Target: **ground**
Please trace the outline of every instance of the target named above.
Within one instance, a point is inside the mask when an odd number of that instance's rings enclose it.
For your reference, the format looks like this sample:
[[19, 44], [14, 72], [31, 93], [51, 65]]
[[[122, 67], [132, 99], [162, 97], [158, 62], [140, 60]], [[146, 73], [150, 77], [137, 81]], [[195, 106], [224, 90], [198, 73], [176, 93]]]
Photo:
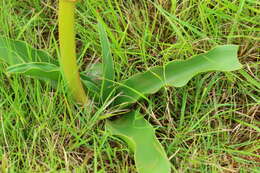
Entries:
[[[142, 111], [146, 117], [157, 129], [156, 134], [163, 145], [172, 164], [172, 172], [231, 172], [260, 172], [260, 107], [259, 103], [260, 97], [259, 69], [260, 51], [260, 2], [256, 0], [164, 0], [153, 1], [149, 0], [109, 0], [105, 1], [97, 0], [82, 1], [78, 3], [76, 15], [77, 19], [77, 51], [82, 71], [92, 63], [100, 60], [101, 50], [97, 29], [97, 13], [103, 18], [111, 43], [117, 79], [125, 79], [129, 76], [153, 66], [163, 64], [176, 59], [187, 59], [192, 56], [207, 51], [217, 45], [226, 44], [234, 44], [239, 45], [238, 57], [244, 68], [234, 72], [213, 72], [199, 75], [190, 81], [187, 86], [180, 88], [166, 87], [148, 98], [153, 102], [148, 103], [141, 99], [138, 104], [142, 105]], [[0, 152], [2, 168], [7, 168], [12, 172], [65, 172], [72, 171], [79, 172], [136, 173], [133, 155], [122, 141], [110, 136], [104, 128], [104, 121], [99, 121], [97, 117], [112, 110], [103, 108], [102, 105], [97, 105], [97, 112], [93, 113], [89, 109], [75, 106], [71, 98], [66, 97], [66, 90], [62, 83], [54, 90], [50, 84], [45, 84], [37, 80], [18, 75], [10, 75], [6, 73], [6, 64], [0, 63]], [[57, 24], [57, 2], [52, 0], [1, 0], [0, 5], [0, 35], [9, 38], [26, 41], [36, 48], [44, 49], [56, 59], [58, 55]]]

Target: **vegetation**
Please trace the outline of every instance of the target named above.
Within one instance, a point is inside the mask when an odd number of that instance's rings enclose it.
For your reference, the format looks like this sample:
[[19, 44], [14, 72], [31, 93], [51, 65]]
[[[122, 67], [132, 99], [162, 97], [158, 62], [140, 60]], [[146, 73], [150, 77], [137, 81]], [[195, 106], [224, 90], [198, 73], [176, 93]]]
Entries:
[[[107, 1], [109, 6], [105, 3], [92, 1], [82, 2], [77, 13], [77, 20], [82, 21], [77, 24], [77, 44], [77, 53], [80, 57], [81, 71], [87, 71], [87, 75], [81, 74], [83, 81], [89, 92], [95, 90], [95, 86], [91, 82], [97, 75], [100, 64], [95, 61], [100, 57], [105, 61], [111, 53], [107, 52], [108, 41], [106, 31], [111, 42], [111, 51], [113, 55], [116, 81], [128, 78], [118, 90], [137, 99], [143, 97], [131, 110], [141, 107], [141, 112], [147, 115], [147, 120], [157, 128], [157, 136], [163, 144], [172, 163], [172, 169], [177, 172], [203, 172], [240, 171], [249, 172], [256, 171], [259, 164], [259, 123], [257, 119], [259, 104], [259, 84], [257, 71], [259, 54], [257, 31], [259, 30], [257, 2], [215, 3], [204, 1], [196, 3], [185, 1], [181, 3], [173, 1], [169, 3]], [[93, 103], [94, 112], [87, 107], [77, 107], [67, 94], [65, 83], [55, 82], [61, 76], [55, 60], [47, 54], [25, 46], [28, 51], [21, 51], [25, 43], [7, 40], [1, 37], [1, 51], [10, 58], [1, 64], [1, 75], [3, 79], [1, 85], [1, 125], [2, 131], [1, 138], [2, 172], [8, 169], [14, 172], [20, 170], [32, 172], [38, 171], [43, 172], [47, 171], [70, 170], [96, 172], [137, 172], [132, 163], [132, 153], [116, 138], [112, 139], [109, 132], [104, 129], [104, 121], [99, 120], [124, 113], [130, 109], [120, 110], [110, 104], [115, 100], [117, 104], [124, 103], [126, 98], [109, 94], [106, 85], [111, 85], [111, 80], [103, 80], [101, 90], [101, 97], [92, 92], [94, 98], [102, 101]], [[3, 1], [1, 5], [3, 13], [1, 35], [21, 40], [25, 40], [37, 48], [46, 48], [52, 57], [58, 57], [57, 40], [57, 29], [51, 18], [51, 12], [56, 13], [51, 2], [31, 2], [29, 7], [34, 7], [36, 11], [30, 11], [30, 16], [21, 15], [31, 9], [26, 6], [26, 2]], [[196, 76], [185, 88], [178, 88], [165, 87], [156, 94], [147, 98], [142, 95], [140, 91], [146, 94], [155, 92], [164, 85], [183, 86], [187, 81], [183, 75], [182, 80], [172, 81], [168, 77], [168, 69], [186, 67], [175, 62], [168, 63], [172, 60], [183, 60], [216, 46], [218, 44], [240, 44], [239, 59], [245, 64], [244, 69], [234, 73], [213, 73]], [[192, 73], [211, 70], [234, 70], [239, 68], [234, 61], [226, 62], [227, 58], [220, 53], [223, 67], [207, 68], [211, 61], [203, 65], [204, 69]], [[135, 87], [136, 79], [146, 76], [159, 85], [153, 89]], [[21, 73], [39, 76], [39, 71], [43, 80], [47, 78], [53, 81], [45, 84], [34, 79], [22, 78], [11, 73]], [[162, 72], [157, 68], [153, 68], [148, 72], [129, 78], [132, 74], [149, 69], [158, 64], [167, 64]], [[11, 46], [8, 50], [19, 52], [19, 57], [26, 57], [25, 60], [12, 58], [18, 55], [4, 50], [7, 42], [17, 46]], [[212, 52], [221, 52], [227, 48], [236, 52], [236, 46], [215, 47]], [[200, 56], [196, 56], [191, 60], [181, 62], [199, 61]], [[12, 23], [19, 24], [23, 28], [12, 27]], [[46, 19], [53, 23], [53, 28], [48, 25]], [[107, 65], [112, 63], [103, 63], [103, 73]], [[134, 87], [134, 92], [123, 85]], [[216, 53], [208, 53], [201, 57], [210, 56]], [[164, 81], [156, 81], [158, 75]], [[6, 72], [6, 63], [14, 66], [8, 67]], [[223, 24], [224, 29], [219, 27], [219, 23]], [[106, 71], [103, 77], [108, 78]], [[112, 129], [114, 121], [110, 121]], [[9, 16], [10, 11], [15, 15]], [[228, 25], [231, 20], [233, 25]], [[199, 7], [192, 11], [193, 7]], [[188, 65], [189, 69], [194, 66]], [[96, 22], [100, 23], [98, 28]]]

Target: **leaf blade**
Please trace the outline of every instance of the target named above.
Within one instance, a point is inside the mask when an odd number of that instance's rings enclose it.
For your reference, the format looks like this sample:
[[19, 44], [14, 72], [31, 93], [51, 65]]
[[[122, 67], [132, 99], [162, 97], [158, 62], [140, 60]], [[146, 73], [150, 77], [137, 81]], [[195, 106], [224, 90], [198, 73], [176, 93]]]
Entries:
[[139, 173], [156, 173], [160, 172], [165, 173], [170, 173], [170, 167], [171, 165], [164, 150], [162, 146], [159, 142], [155, 135], [155, 132], [153, 128], [144, 118], [139, 112], [131, 112], [127, 114], [114, 121], [108, 121], [106, 126], [108, 130], [112, 132], [112, 134], [119, 137], [125, 141], [129, 146], [131, 150], [135, 152], [135, 160], [137, 169]]
[[102, 65], [103, 63], [102, 72], [103, 78], [101, 88], [101, 96], [105, 101], [108, 96], [109, 96], [113, 89], [114, 88], [112, 88], [115, 75], [114, 68], [113, 60], [112, 55], [110, 48], [110, 44], [108, 39], [107, 34], [103, 25], [99, 21], [98, 27], [100, 39], [102, 50]]
[[36, 62], [50, 62], [57, 65], [59, 63], [52, 58], [51, 58], [49, 54], [44, 51], [35, 49], [25, 42], [21, 41], [14, 40], [4, 37], [0, 37], [0, 59], [9, 65], [14, 65], [23, 63]]
[[203, 72], [212, 71], [231, 71], [236, 70], [241, 68], [241, 64], [239, 62], [237, 58], [237, 53], [238, 47], [233, 45], [223, 45], [215, 48], [206, 53], [194, 56], [188, 60], [182, 61], [172, 61], [162, 67], [154, 67], [147, 71], [133, 76], [126, 80], [122, 81], [117, 91], [122, 94], [116, 100], [116, 104], [131, 103], [135, 102], [142, 97], [141, 93], [145, 95], [155, 93], [162, 87], [167, 85], [177, 87], [181, 87], [187, 84], [190, 79], [196, 75]]
[[14, 73], [23, 74], [35, 77], [42, 79], [48, 79], [54, 81], [58, 81], [61, 75], [59, 67], [58, 67], [55, 65], [48, 63], [44, 63], [35, 62], [31, 63], [26, 63], [18, 64], [11, 66], [8, 67], [7, 70], [8, 73]]

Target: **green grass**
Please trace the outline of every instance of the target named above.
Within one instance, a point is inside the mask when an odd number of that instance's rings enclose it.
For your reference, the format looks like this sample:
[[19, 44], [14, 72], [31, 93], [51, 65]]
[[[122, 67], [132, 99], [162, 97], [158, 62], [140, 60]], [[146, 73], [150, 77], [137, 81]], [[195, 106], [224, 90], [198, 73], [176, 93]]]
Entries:
[[[230, 73], [216, 73], [202, 74], [194, 78], [185, 88], [165, 88], [150, 97], [149, 105], [145, 100], [138, 101], [146, 117], [157, 128], [157, 136], [163, 144], [172, 163], [172, 172], [259, 172], [260, 162], [260, 108], [260, 85], [259, 81], [260, 39], [260, 3], [256, 0], [202, 0], [166, 1], [160, 0], [156, 3], [144, 0], [136, 1], [113, 0], [103, 1], [89, 0], [80, 2], [77, 9], [77, 41], [79, 62], [82, 66], [82, 71], [91, 64], [100, 60], [101, 50], [97, 28], [97, 16], [102, 16], [111, 44], [118, 79], [125, 79], [131, 75], [155, 65], [162, 64], [175, 59], [186, 59], [193, 55], [204, 52], [219, 44], [239, 44], [239, 59], [244, 66], [243, 70]], [[79, 172], [135, 173], [133, 155], [121, 141], [110, 136], [104, 129], [104, 121], [98, 121], [98, 116], [114, 111], [106, 105], [92, 105], [98, 108], [96, 112], [89, 112], [87, 108], [76, 107], [67, 95], [62, 81], [55, 90], [50, 85], [31, 79], [16, 75], [8, 75], [5, 70], [6, 65], [0, 63], [0, 154], [2, 167], [8, 167], [9, 172], [66, 172], [74, 170]], [[42, 1], [34, 0], [1, 0], [0, 5], [0, 35], [25, 41], [37, 48], [46, 49], [55, 59], [58, 55], [57, 26], [57, 13], [56, 4], [49, 0]]]

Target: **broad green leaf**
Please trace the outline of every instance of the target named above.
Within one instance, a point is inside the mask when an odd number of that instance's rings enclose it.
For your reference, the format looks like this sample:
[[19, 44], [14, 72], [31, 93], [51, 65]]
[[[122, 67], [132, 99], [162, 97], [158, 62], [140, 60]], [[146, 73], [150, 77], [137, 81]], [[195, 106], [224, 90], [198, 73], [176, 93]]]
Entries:
[[[52, 81], [57, 82], [61, 74], [60, 70], [58, 66], [58, 62], [49, 56], [45, 51], [39, 50], [33, 48], [28, 44], [22, 41], [18, 41], [10, 39], [4, 37], [0, 37], [0, 60], [1, 60], [11, 66], [7, 69], [9, 73], [17, 73], [36, 77], [42, 79], [47, 79]], [[82, 81], [86, 88], [92, 92], [99, 92], [98, 86], [91, 80], [85, 75], [81, 75]]]
[[[43, 63], [35, 62], [33, 63], [24, 63], [11, 66], [8, 67], [7, 70], [8, 73], [14, 73], [26, 75], [38, 78], [39, 79], [50, 80], [53, 82], [57, 83], [61, 76], [61, 73], [60, 68], [53, 64], [47, 63]], [[93, 95], [99, 95], [100, 91], [99, 87], [92, 79], [87, 76], [83, 74], [80, 75], [83, 84], [87, 91], [88, 91]]]
[[100, 39], [102, 50], [102, 65], [103, 63], [102, 72], [102, 79], [103, 77], [101, 88], [101, 95], [104, 101], [109, 96], [113, 89], [112, 87], [114, 79], [115, 74], [114, 69], [113, 60], [112, 55], [110, 49], [110, 44], [105, 30], [102, 24], [100, 23], [98, 24]]
[[23, 63], [38, 62], [51, 62], [55, 64], [57, 64], [57, 62], [50, 57], [46, 52], [32, 48], [31, 46], [26, 43], [21, 41], [17, 41], [3, 37], [0, 37], [0, 59], [9, 65], [14, 65]]
[[155, 135], [155, 132], [153, 128], [144, 118], [139, 112], [132, 112], [122, 116], [118, 119], [114, 121], [107, 121], [107, 127], [110, 132], [114, 135], [119, 137], [125, 141], [129, 146], [134, 153], [135, 160], [137, 169], [139, 173], [170, 173], [170, 163], [164, 150], [162, 146], [159, 142]]
[[39, 78], [40, 79], [47, 79], [51, 80], [56, 81], [60, 78], [61, 75], [59, 67], [58, 67], [55, 65], [48, 63], [39, 63], [36, 62], [32, 63], [24, 63], [11, 66], [7, 68], [7, 72], [10, 73], [16, 73], [23, 74]]
[[177, 87], [181, 87], [187, 84], [190, 79], [194, 76], [200, 73], [210, 71], [231, 71], [236, 70], [241, 68], [241, 64], [239, 62], [237, 58], [237, 54], [238, 46], [232, 45], [222, 45], [224, 46], [219, 46], [213, 49], [208, 52], [203, 54], [197, 55], [187, 60], [183, 61], [176, 60], [170, 62], [163, 67], [154, 67], [144, 73], [140, 73], [120, 83], [120, 88], [119, 86], [118, 91], [122, 95], [118, 97], [116, 101], [117, 104], [127, 103], [131, 103], [135, 102], [140, 98], [145, 96], [145, 95], [154, 93], [158, 91], [162, 87], [167, 85]]

